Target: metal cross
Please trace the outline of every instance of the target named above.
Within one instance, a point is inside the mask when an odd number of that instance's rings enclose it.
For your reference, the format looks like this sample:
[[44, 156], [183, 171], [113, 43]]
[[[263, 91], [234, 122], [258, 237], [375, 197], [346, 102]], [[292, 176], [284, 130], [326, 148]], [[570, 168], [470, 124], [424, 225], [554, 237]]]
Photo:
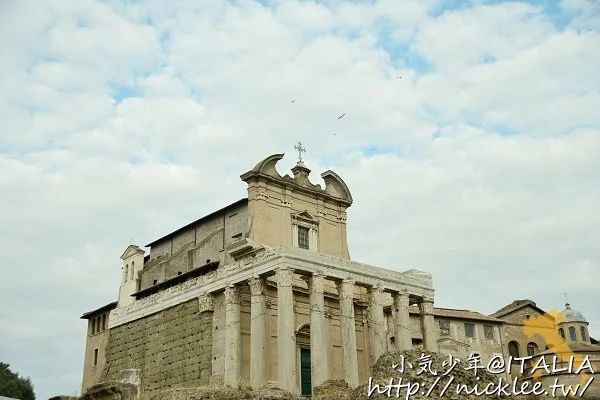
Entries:
[[300, 142], [298, 142], [298, 144], [294, 146], [294, 149], [298, 151], [299, 155], [299, 162], [303, 161], [302, 160], [302, 153], [305, 153], [306, 151], [306, 149], [302, 147], [302, 143]]
[[565, 302], [568, 303], [567, 293], [566, 292], [562, 294], [566, 295], [565, 296]]

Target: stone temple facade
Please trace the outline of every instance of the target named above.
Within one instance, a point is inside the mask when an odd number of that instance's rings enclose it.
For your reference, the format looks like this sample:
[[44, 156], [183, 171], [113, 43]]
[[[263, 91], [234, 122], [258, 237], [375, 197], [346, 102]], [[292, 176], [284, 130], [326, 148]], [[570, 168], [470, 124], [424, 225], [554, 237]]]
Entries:
[[[133, 393], [150, 396], [164, 389], [213, 385], [280, 387], [297, 394], [310, 395], [315, 387], [329, 379], [344, 379], [352, 388], [369, 379], [372, 365], [384, 351], [422, 349], [453, 355], [462, 360], [478, 355], [484, 364], [494, 357], [550, 356], [561, 352], [591, 356], [600, 371], [600, 345], [591, 337], [584, 315], [567, 305], [560, 322], [529, 300], [517, 300], [488, 316], [469, 310], [433, 307], [434, 293], [431, 274], [411, 269], [401, 272], [351, 261], [346, 238], [346, 216], [353, 199], [344, 181], [331, 170], [321, 174], [325, 187], [309, 182], [309, 169], [300, 161], [292, 170], [293, 175], [281, 176], [275, 167], [282, 153], [265, 158], [240, 178], [247, 183], [248, 196], [148, 244], [149, 252], [130, 244], [121, 256], [122, 279], [117, 300], [81, 316], [88, 321], [82, 388], [82, 393], [100, 393], [109, 381], [129, 384]], [[507, 378], [521, 375], [516, 365], [507, 366]], [[593, 386], [589, 392], [599, 393], [600, 388]]]
[[150, 243], [149, 253], [131, 244], [121, 256], [123, 272], [118, 300], [83, 316], [89, 323], [84, 370], [83, 393], [102, 382], [127, 380], [138, 385], [141, 393], [151, 395], [163, 389], [213, 384], [220, 385], [261, 387], [269, 384], [298, 394], [310, 395], [314, 387], [329, 379], [344, 379], [352, 388], [369, 379], [372, 364], [386, 351], [394, 349], [412, 349], [414, 344], [432, 351], [438, 351], [439, 330], [434, 321], [434, 292], [431, 274], [413, 269], [401, 272], [356, 262], [350, 259], [346, 236], [346, 212], [354, 200], [342, 178], [330, 170], [321, 174], [325, 187], [310, 183], [309, 170], [301, 160], [292, 170], [293, 176], [279, 174], [275, 166], [284, 154], [277, 154], [266, 158], [240, 177], [248, 186], [247, 197]]

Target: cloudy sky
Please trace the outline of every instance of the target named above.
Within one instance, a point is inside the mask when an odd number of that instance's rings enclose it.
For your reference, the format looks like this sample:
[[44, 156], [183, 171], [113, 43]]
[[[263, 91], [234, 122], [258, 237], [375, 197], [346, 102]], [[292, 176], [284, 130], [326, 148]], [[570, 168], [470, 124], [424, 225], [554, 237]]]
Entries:
[[269, 154], [287, 153], [277, 168], [284, 175], [296, 163], [294, 144], [301, 140], [307, 150], [304, 157], [314, 183], [322, 183], [319, 173], [331, 168], [346, 181], [356, 201], [348, 211], [349, 247], [354, 260], [402, 271], [413, 267], [433, 273], [438, 306], [469, 309], [489, 314], [516, 299], [531, 298], [543, 309], [564, 308], [564, 296], [589, 319], [592, 336], [600, 337], [600, 209], [600, 5], [596, 0], [530, 1], [389, 0], [369, 1], [223, 0], [124, 1], [60, 0], [2, 0], [0, 12], [0, 359], [21, 374], [32, 378], [39, 399], [80, 391], [86, 326], [80, 314], [116, 300], [120, 278], [120, 255], [130, 241], [142, 245], [246, 195], [246, 186], [238, 177]]

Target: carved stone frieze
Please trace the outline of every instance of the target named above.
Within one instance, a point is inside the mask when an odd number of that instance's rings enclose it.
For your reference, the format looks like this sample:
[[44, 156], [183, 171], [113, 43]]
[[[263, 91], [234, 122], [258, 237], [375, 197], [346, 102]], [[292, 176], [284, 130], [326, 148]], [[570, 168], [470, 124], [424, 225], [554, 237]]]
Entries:
[[213, 304], [213, 295], [209, 293], [208, 294], [204, 294], [200, 296], [199, 295], [198, 301], [199, 299], [199, 312], [201, 313], [205, 312], [214, 311]]
[[262, 200], [267, 200], [269, 197], [268, 193], [264, 188], [263, 190], [262, 188], [257, 191], [256, 198]]

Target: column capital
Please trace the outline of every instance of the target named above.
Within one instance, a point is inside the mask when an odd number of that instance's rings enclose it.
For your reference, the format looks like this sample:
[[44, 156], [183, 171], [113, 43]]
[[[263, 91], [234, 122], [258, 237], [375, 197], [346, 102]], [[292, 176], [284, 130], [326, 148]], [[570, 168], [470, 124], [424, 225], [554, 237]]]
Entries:
[[303, 276], [303, 279], [307, 282], [308, 288], [309, 293], [324, 293], [325, 280], [326, 276], [318, 273], [314, 273], [309, 276]]
[[214, 311], [213, 304], [213, 295], [209, 293], [207, 294], [203, 294], [198, 297], [199, 303], [199, 312], [201, 313], [206, 312], [210, 312]]
[[226, 304], [240, 304], [241, 300], [240, 292], [239, 287], [238, 287], [234, 285], [229, 285], [229, 286], [225, 288], [225, 298]]
[[276, 270], [276, 275], [277, 285], [280, 286], [292, 286], [293, 278], [293, 269], [285, 267], [281, 267]]
[[433, 315], [433, 312], [434, 304], [433, 300], [428, 299], [424, 299], [419, 301], [419, 306], [421, 314], [426, 315]]
[[382, 303], [383, 291], [383, 287], [378, 285], [374, 286], [369, 289], [369, 305], [381, 305]]
[[259, 295], [261, 296], [265, 294], [266, 290], [265, 278], [258, 276], [256, 276], [249, 279], [248, 278], [248, 283], [250, 287], [252, 297], [253, 296]]
[[356, 282], [350, 279], [347, 279], [342, 281], [337, 283], [340, 301], [342, 299], [353, 299], [354, 297], [355, 283]]

